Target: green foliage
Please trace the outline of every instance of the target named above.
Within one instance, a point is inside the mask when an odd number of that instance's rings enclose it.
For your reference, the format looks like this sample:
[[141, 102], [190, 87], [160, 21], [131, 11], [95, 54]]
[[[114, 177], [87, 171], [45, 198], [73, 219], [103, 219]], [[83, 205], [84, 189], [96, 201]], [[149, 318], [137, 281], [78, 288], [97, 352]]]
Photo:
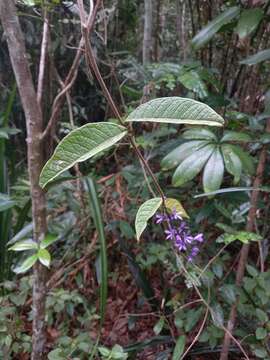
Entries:
[[247, 9], [241, 12], [241, 13], [236, 29], [236, 31], [240, 39], [244, 39], [245, 38], [254, 32], [257, 28], [259, 24], [262, 19], [264, 14], [263, 10], [259, 8], [254, 8], [256, 9]]
[[162, 199], [160, 198], [155, 198], [148, 200], [142, 204], [138, 210], [136, 217], [135, 223], [136, 235], [138, 242], [143, 232], [147, 226], [147, 221], [154, 215], [161, 205], [162, 203]]
[[239, 232], [235, 232], [232, 234], [224, 234], [220, 236], [217, 238], [217, 242], [220, 243], [230, 244], [230, 243], [235, 241], [238, 240], [245, 244], [249, 243], [251, 241], [258, 241], [262, 240], [262, 237], [259, 235], [251, 232], [241, 231], [237, 231]]
[[220, 149], [217, 146], [209, 158], [206, 165], [205, 166], [203, 174], [203, 179], [204, 191], [207, 192], [215, 191], [215, 190], [219, 189], [223, 179], [224, 169], [224, 165], [223, 160]]
[[172, 358], [173, 360], [177, 360], [181, 358], [181, 357], [184, 352], [185, 345], [186, 339], [187, 338], [183, 335], [181, 335], [177, 340], [174, 350]]
[[259, 51], [259, 52], [241, 61], [240, 63], [246, 65], [256, 65], [262, 62], [266, 61], [270, 59], [270, 49], [266, 49], [266, 50]]
[[236, 7], [231, 7], [227, 9], [222, 13], [216, 17], [210, 22], [193, 38], [192, 42], [193, 48], [198, 49], [202, 47], [208, 43], [213, 37], [223, 26], [236, 19], [239, 15], [240, 11], [239, 7], [234, 6]]
[[111, 350], [105, 347], [99, 347], [98, 350], [102, 357], [102, 359], [108, 359], [106, 360], [113, 359], [111, 360], [116, 359], [123, 360], [128, 359], [128, 354], [125, 353], [123, 349], [120, 345], [117, 344], [113, 346], [113, 347]]
[[40, 184], [43, 188], [51, 181], [77, 163], [84, 161], [105, 150], [113, 145], [126, 135], [126, 131], [124, 127], [111, 123], [91, 123], [85, 125], [78, 129], [74, 130], [62, 140], [62, 142], [57, 146], [53, 155], [49, 161], [45, 165], [40, 176]]
[[207, 105], [191, 99], [176, 97], [166, 97], [162, 98], [158, 98], [141, 105], [128, 115], [127, 121], [145, 122], [146, 121], [162, 123], [187, 124], [215, 126], [223, 126], [224, 121], [223, 118]]
[[11, 198], [7, 195], [3, 194], [0, 193], [0, 212], [6, 211], [7, 210], [15, 206], [15, 204], [16, 204], [14, 200], [10, 199]]
[[57, 236], [52, 234], [47, 234], [41, 241], [39, 245], [31, 239], [24, 240], [15, 242], [8, 250], [17, 252], [24, 251], [31, 251], [35, 253], [29, 256], [19, 265], [14, 268], [14, 272], [18, 274], [27, 272], [28, 270], [32, 268], [35, 263], [39, 260], [40, 263], [49, 268], [51, 261], [51, 254], [45, 249], [59, 239]]
[[177, 200], [173, 198], [166, 198], [165, 201], [165, 206], [168, 212], [171, 212], [176, 211], [181, 217], [185, 218], [189, 218], [188, 214], [187, 213], [181, 203]]
[[242, 172], [246, 172], [250, 174], [254, 174], [254, 167], [253, 160], [239, 145], [227, 143], [228, 142], [246, 142], [250, 141], [250, 136], [244, 133], [240, 133], [233, 131], [226, 131], [220, 139], [211, 131], [207, 129], [193, 128], [185, 131], [182, 136], [186, 141], [168, 154], [162, 159], [161, 163], [162, 169], [167, 170], [176, 167], [172, 180], [173, 186], [181, 186], [185, 184], [196, 177], [204, 167], [203, 178], [203, 185], [205, 193], [212, 193], [219, 189], [223, 180], [224, 170], [233, 175], [234, 179], [233, 184], [239, 183]]
[[[98, 36], [91, 36], [91, 43], [104, 71], [104, 79], [126, 122], [126, 126], [117, 126], [100, 91], [90, 77], [84, 61], [79, 62], [78, 78], [69, 94], [71, 105], [63, 107], [53, 139], [49, 139], [45, 156], [51, 153], [54, 141], [63, 138], [41, 174], [41, 185], [47, 188], [47, 205], [48, 233], [38, 246], [32, 239], [31, 201], [26, 173], [25, 128], [22, 124], [21, 103], [14, 101], [16, 89], [11, 91], [13, 80], [4, 45], [0, 51], [2, 103], [0, 117], [0, 253], [2, 279], [7, 278], [9, 270], [18, 262], [17, 273], [25, 272], [38, 262], [50, 267], [46, 308], [48, 360], [85, 359], [124, 359], [146, 358], [149, 347], [156, 360], [180, 359], [203, 323], [206, 309], [194, 290], [196, 285], [211, 308], [199, 340], [188, 353], [188, 357], [207, 358], [220, 351], [231, 305], [238, 303], [238, 320], [234, 335], [244, 347], [250, 358], [269, 360], [267, 345], [269, 328], [269, 273], [267, 253], [268, 218], [267, 193], [269, 189], [267, 176], [263, 176], [264, 184], [255, 190], [252, 183], [259, 154], [263, 146], [268, 150], [269, 136], [263, 129], [270, 113], [267, 92], [269, 73], [268, 59], [269, 43], [265, 35], [260, 38], [265, 28], [264, 14], [266, 3], [259, 8], [244, 8], [234, 2], [217, 4], [211, 13], [211, 20], [193, 39], [192, 44], [197, 53], [192, 53], [187, 39], [198, 27], [207, 22], [208, 4], [201, 0], [194, 9], [186, 6], [181, 15], [174, 2], [167, 6], [165, 28], [160, 22], [159, 8], [153, 20], [158, 29], [153, 34], [153, 56], [156, 62], [143, 67], [131, 54], [139, 53], [140, 39], [133, 31], [144, 15], [134, 0], [121, 0], [116, 4], [109, 2], [98, 14]], [[27, 0], [17, 3], [26, 39], [32, 71], [36, 75], [39, 62], [42, 24], [36, 14], [43, 14], [45, 4], [49, 14], [51, 32], [49, 50], [61, 75], [68, 73], [71, 60], [70, 45], [77, 48], [77, 41], [81, 36], [76, 4], [55, 0], [43, 4], [38, 0]], [[31, 306], [32, 277], [20, 277], [0, 284], [0, 359], [31, 357], [31, 324], [33, 317]], [[176, 210], [184, 218], [189, 218], [191, 232], [203, 232], [205, 240], [202, 249], [192, 263], [186, 263], [186, 253], [179, 254], [169, 241], [164, 240], [164, 229], [149, 219], [159, 210], [170, 212]], [[136, 143], [153, 172], [166, 197], [163, 210], [161, 197], [150, 200], [154, 182], [128, 147], [119, 147], [104, 156], [103, 152], [128, 134], [136, 136]], [[252, 251], [241, 288], [235, 285], [235, 257], [242, 245], [249, 243]], [[49, 118], [53, 95], [58, 92], [53, 72], [45, 81], [44, 126]], [[256, 215], [256, 233], [245, 232], [252, 190], [260, 191]], [[186, 38], [181, 40], [175, 26], [175, 16], [183, 18]], [[253, 67], [251, 79], [247, 68], [239, 65], [239, 60], [249, 54], [255, 54], [241, 63], [261, 66]], [[79, 162], [79, 172], [70, 176], [63, 173]], [[236, 358], [241, 356], [233, 343], [228, 357]], [[115, 34], [114, 38], [103, 41], [103, 31]], [[110, 290], [107, 309], [105, 314], [108, 283]], [[182, 124], [197, 125], [182, 130]], [[141, 235], [148, 224], [149, 229], [145, 237]], [[220, 126], [213, 131], [203, 126]], [[200, 179], [205, 193], [200, 195]], [[135, 242], [136, 235], [143, 238], [140, 243]], [[127, 330], [134, 343], [128, 343]], [[131, 226], [136, 220], [136, 234]], [[7, 242], [11, 251], [5, 254]], [[222, 13], [215, 17], [216, 9]], [[174, 337], [167, 335], [172, 329]], [[91, 179], [96, 179], [97, 188]]]
[[104, 225], [101, 213], [101, 208], [95, 183], [91, 178], [86, 180], [86, 185], [88, 190], [90, 205], [92, 211], [94, 223], [98, 233], [100, 244], [100, 271], [101, 275], [100, 286], [100, 309], [101, 325], [102, 325], [105, 317], [106, 305], [107, 301], [108, 285], [108, 269], [107, 250], [107, 246]]

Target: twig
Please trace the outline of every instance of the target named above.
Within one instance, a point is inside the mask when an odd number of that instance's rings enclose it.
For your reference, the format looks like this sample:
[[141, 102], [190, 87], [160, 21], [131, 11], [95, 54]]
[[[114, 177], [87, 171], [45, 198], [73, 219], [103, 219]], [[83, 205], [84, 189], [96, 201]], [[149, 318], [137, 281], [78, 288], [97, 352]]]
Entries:
[[42, 98], [43, 94], [44, 82], [46, 63], [46, 59], [48, 47], [49, 37], [49, 22], [48, 11], [46, 7], [45, 6], [44, 13], [43, 32], [41, 48], [41, 53], [40, 57], [39, 70], [38, 78], [37, 93], [37, 101], [40, 107], [42, 106]]
[[205, 272], [209, 267], [220, 255], [225, 249], [228, 245], [229, 244], [225, 244], [218, 252], [207, 264], [203, 269], [199, 275], [198, 278], [200, 278]]
[[[189, 352], [194, 345], [198, 340], [203, 330], [207, 320], [209, 312], [209, 307], [206, 307], [205, 315], [204, 317], [201, 325], [198, 332], [197, 333], [192, 342], [182, 356], [181, 359], [184, 359], [185, 357]], [[210, 292], [208, 287], [208, 295], [207, 304], [209, 304], [210, 298]]]
[[[245, 357], [246, 360], [250, 360], [246, 352], [243, 348], [241, 344], [232, 334], [226, 327], [221, 324], [219, 326], [225, 331], [227, 336], [232, 340], [235, 342], [235, 343], [239, 348]], [[205, 306], [206, 306], [211, 314], [213, 314], [214, 313], [212, 308], [209, 305], [202, 295], [195, 282], [192, 282], [194, 288], [200, 298]], [[178, 256], [179, 261], [181, 264], [181, 266], [186, 275], [190, 275], [189, 274], [184, 265], [179, 257]]]
[[[85, 52], [86, 62], [89, 68], [92, 69], [108, 102], [114, 114], [121, 124], [123, 126], [127, 127], [108, 89], [102, 77], [98, 67], [96, 61], [91, 45], [89, 37], [89, 32], [87, 26], [84, 21], [84, 15], [83, 5], [82, 0], [77, 0], [79, 9], [80, 9], [81, 27], [84, 40], [85, 48]], [[165, 196], [154, 174], [140, 151], [132, 134], [129, 133], [128, 135], [130, 143], [139, 159], [141, 160], [148, 173], [152, 179], [155, 186], [162, 199], [164, 205], [165, 201]]]
[[[66, 78], [64, 82], [65, 87], [58, 95], [55, 100], [53, 104], [51, 116], [47, 125], [42, 135], [42, 140], [44, 140], [49, 134], [51, 130], [56, 123], [59, 115], [62, 109], [65, 98], [66, 92], [70, 90], [76, 79], [81, 57], [83, 52], [84, 44], [84, 38], [82, 37], [79, 43], [79, 45], [72, 65]], [[97, 1], [94, 7], [92, 1], [90, 1], [90, 12], [86, 24], [87, 32], [90, 33], [93, 28], [95, 21], [96, 16], [101, 0], [97, 0]]]

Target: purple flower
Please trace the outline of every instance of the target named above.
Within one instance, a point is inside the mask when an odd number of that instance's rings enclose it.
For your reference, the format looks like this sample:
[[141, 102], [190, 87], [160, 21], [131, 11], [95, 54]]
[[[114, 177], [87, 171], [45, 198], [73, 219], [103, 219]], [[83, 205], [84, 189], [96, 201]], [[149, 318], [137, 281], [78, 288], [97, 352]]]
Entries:
[[168, 229], [170, 230], [165, 230], [166, 238], [168, 240], [173, 240], [175, 237], [175, 230], [173, 229]]
[[186, 252], [188, 256], [187, 260], [192, 262], [194, 258], [198, 255], [199, 251], [199, 247], [194, 245], [194, 243], [202, 243], [204, 240], [203, 234], [199, 233], [194, 236], [191, 233], [191, 231], [188, 225], [177, 212], [175, 208], [170, 215], [164, 214], [157, 214], [155, 223], [159, 224], [165, 221], [169, 225], [169, 229], [165, 230], [165, 235], [167, 240], [173, 241], [174, 245], [178, 251], [182, 252]]
[[170, 214], [170, 219], [173, 220], [182, 220], [182, 216], [181, 218], [180, 214], [177, 213], [176, 209], [173, 209], [171, 216]]
[[165, 220], [165, 216], [162, 214], [156, 214], [156, 224], [160, 224], [161, 223]]
[[204, 234], [201, 233], [197, 234], [194, 238], [195, 241], [202, 242], [204, 241], [203, 235]]

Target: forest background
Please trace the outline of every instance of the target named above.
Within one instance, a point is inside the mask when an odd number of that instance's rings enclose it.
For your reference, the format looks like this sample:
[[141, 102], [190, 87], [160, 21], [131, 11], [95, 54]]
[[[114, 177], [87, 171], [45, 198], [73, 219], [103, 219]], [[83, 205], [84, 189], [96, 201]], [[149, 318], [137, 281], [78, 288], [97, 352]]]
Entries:
[[62, 1], [58, 0], [0, 0], [0, 88], [0, 357], [4, 359], [62, 360], [71, 359], [266, 359], [270, 359], [269, 328], [270, 283], [269, 256], [269, 169], [270, 117], [269, 69], [270, 51], [269, 1], [155, 0]]

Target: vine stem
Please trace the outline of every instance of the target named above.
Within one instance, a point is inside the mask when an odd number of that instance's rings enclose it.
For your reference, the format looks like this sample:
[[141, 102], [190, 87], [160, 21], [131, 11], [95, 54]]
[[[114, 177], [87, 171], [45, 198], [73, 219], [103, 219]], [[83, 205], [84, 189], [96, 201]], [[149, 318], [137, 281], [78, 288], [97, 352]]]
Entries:
[[[246, 360], [250, 360], [246, 352], [242, 346], [241, 344], [225, 326], [221, 324], [219, 324], [219, 325], [227, 335], [238, 347], [244, 356]], [[197, 294], [203, 303], [209, 311], [211, 315], [214, 313], [213, 310], [208, 303], [204, 298], [201, 293], [198, 287], [194, 281], [192, 281], [192, 284]], [[183, 263], [181, 258], [177, 255], [178, 260], [181, 265], [181, 267], [186, 275], [187, 276], [189, 275], [188, 271], [185, 267]], [[180, 358], [183, 359], [183, 358], [184, 357]]]
[[[82, 0], [77, 0], [79, 11], [80, 9], [80, 15], [82, 35], [83, 35], [85, 48], [85, 55], [87, 64], [90, 70], [92, 70], [103, 92], [103, 93], [109, 104], [115, 117], [119, 120], [120, 124], [126, 128], [127, 126], [122, 117], [103, 79], [98, 66], [92, 49], [88, 30], [87, 25], [85, 21], [85, 14]], [[157, 179], [152, 170], [147, 162], [144, 158], [137, 145], [133, 135], [128, 128], [129, 131], [128, 136], [130, 144], [134, 150], [137, 156], [141, 161], [143, 165], [152, 179], [157, 191], [162, 199], [163, 205], [165, 202], [165, 196], [159, 184]]]

